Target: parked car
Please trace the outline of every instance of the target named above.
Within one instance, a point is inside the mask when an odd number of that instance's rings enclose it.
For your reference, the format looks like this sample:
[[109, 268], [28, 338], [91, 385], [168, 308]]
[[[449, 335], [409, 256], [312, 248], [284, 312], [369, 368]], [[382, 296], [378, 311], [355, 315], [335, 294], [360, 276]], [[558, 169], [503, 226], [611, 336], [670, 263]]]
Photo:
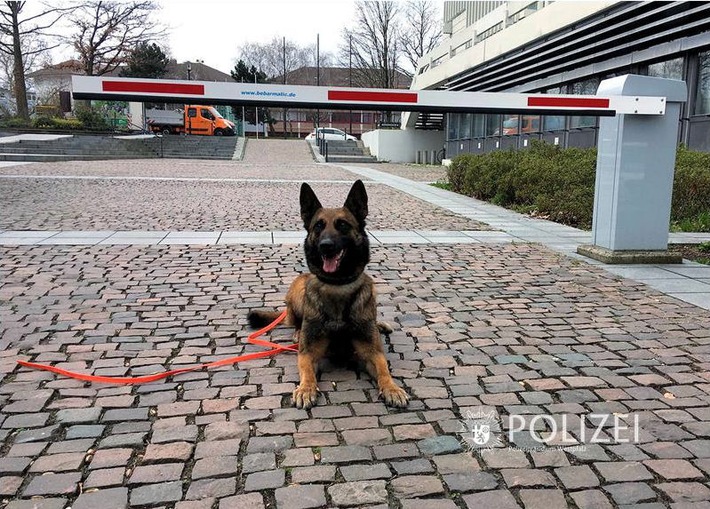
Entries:
[[325, 140], [356, 140], [355, 136], [349, 135], [340, 129], [332, 128], [318, 128], [317, 130], [313, 130], [311, 133], [306, 136], [306, 140], [310, 141], [314, 141], [318, 139], [325, 138]]

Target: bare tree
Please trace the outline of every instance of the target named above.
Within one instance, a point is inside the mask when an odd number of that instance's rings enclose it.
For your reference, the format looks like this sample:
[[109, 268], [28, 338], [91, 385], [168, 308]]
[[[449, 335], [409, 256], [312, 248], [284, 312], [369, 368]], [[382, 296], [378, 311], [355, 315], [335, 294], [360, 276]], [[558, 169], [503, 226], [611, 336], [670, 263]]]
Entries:
[[30, 66], [39, 55], [56, 46], [48, 46], [46, 40], [47, 32], [59, 19], [64, 9], [47, 7], [37, 14], [31, 15], [24, 15], [25, 1], [5, 1], [0, 6], [0, 52], [12, 61], [12, 72], [11, 83], [16, 103], [16, 114], [23, 119], [29, 119], [29, 113], [27, 101], [27, 90], [25, 75]]
[[406, 74], [412, 76], [417, 67], [418, 61], [422, 56], [436, 47], [442, 38], [442, 34], [439, 9], [433, 0], [410, 0], [404, 6], [404, 22], [399, 35], [399, 45], [408, 66], [402, 69]]
[[397, 86], [396, 80], [398, 65], [397, 41], [398, 37], [397, 19], [401, 5], [393, 1], [373, 1], [357, 0], [356, 5], [355, 26], [343, 30], [343, 41], [340, 48], [341, 63], [348, 66], [351, 56], [353, 69], [353, 84], [357, 86], [381, 88], [393, 88]]
[[[239, 48], [239, 59], [249, 66], [253, 66], [266, 74], [267, 78], [271, 80], [280, 77], [302, 67], [314, 66], [316, 62], [316, 53], [315, 44], [308, 46], [300, 46], [281, 37], [274, 37], [269, 43], [246, 43]], [[325, 52], [321, 57], [321, 65], [326, 65], [332, 61], [332, 56]]]
[[154, 40], [160, 40], [164, 35], [165, 31], [160, 24], [150, 18], [158, 6], [150, 0], [126, 2], [90, 0], [77, 6], [68, 20], [74, 31], [68, 39], [78, 53], [86, 75], [104, 75], [117, 69], [138, 44]]

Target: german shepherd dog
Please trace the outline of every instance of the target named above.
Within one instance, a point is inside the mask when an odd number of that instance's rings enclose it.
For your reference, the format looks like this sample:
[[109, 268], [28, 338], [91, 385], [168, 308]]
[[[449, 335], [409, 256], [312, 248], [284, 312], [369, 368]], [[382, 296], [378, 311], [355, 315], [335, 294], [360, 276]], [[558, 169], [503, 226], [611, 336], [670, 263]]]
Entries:
[[[391, 333], [392, 329], [386, 324], [377, 322], [376, 299], [373, 281], [364, 271], [370, 257], [368, 236], [365, 231], [365, 219], [368, 214], [368, 199], [363, 182], [358, 179], [353, 185], [342, 208], [324, 208], [309, 185], [303, 182], [300, 192], [301, 215], [307, 234], [304, 244], [305, 255], [310, 272], [299, 276], [293, 281], [286, 295], [287, 314], [285, 324], [296, 327], [295, 337], [299, 341], [298, 364], [300, 383], [293, 393], [295, 407], [308, 409], [316, 404], [318, 393], [316, 374], [321, 360], [330, 359], [337, 363], [353, 360], [358, 361], [376, 381], [385, 404], [396, 407], [406, 407], [409, 401], [405, 391], [394, 383], [388, 368], [380, 333]], [[250, 325], [256, 328], [265, 326], [278, 316], [277, 311], [253, 310], [247, 315]]]

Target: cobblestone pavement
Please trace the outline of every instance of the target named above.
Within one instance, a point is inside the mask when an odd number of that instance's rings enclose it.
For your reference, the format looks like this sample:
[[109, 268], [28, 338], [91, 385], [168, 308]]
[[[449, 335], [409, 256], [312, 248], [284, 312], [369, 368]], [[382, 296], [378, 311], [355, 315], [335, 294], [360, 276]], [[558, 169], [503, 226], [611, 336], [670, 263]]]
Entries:
[[[385, 408], [367, 374], [332, 367], [321, 375], [319, 405], [308, 411], [293, 409], [290, 394], [297, 382], [295, 356], [288, 354], [135, 386], [90, 384], [16, 366], [19, 358], [105, 376], [141, 375], [261, 349], [245, 345], [247, 309], [279, 306], [292, 278], [304, 270], [301, 248], [295, 245], [43, 246], [0, 246], [0, 505], [10, 509], [76, 509], [144, 507], [178, 509], [369, 507], [407, 509], [671, 507], [706, 508], [710, 497], [710, 312], [532, 243], [482, 244], [375, 245], [369, 271], [376, 280], [380, 313], [396, 330], [385, 342], [393, 374], [413, 398], [407, 410]], [[332, 185], [334, 196], [347, 191], [343, 184], [323, 184], [324, 197]], [[289, 329], [276, 329], [271, 339], [290, 341]], [[382, 193], [384, 184], [367, 188]], [[240, 201], [250, 188], [239, 188]]]
[[436, 166], [426, 165], [388, 163], [381, 163], [376, 165], [376, 169], [383, 172], [402, 177], [415, 181], [426, 182], [435, 182], [447, 179], [447, 175], [446, 168], [440, 165]]
[[[300, 182], [240, 182], [153, 180], [38, 179], [0, 179], [0, 201], [3, 205], [0, 229], [39, 230], [237, 230], [260, 231], [302, 229], [298, 202]], [[411, 229], [476, 230], [491, 229], [482, 223], [459, 216], [386, 186], [371, 184], [367, 186], [372, 205], [368, 225], [374, 229], [403, 230]], [[323, 204], [341, 207], [352, 181], [359, 177], [351, 174], [348, 183], [312, 183]]]

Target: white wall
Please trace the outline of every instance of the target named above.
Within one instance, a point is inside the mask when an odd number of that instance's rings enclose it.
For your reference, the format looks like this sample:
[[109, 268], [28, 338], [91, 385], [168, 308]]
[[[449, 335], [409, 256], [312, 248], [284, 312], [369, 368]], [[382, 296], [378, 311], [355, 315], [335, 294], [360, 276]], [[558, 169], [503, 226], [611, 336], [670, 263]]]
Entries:
[[416, 162], [416, 151], [420, 150], [439, 151], [444, 147], [445, 135], [443, 131], [421, 131], [410, 129], [405, 130], [387, 129], [364, 132], [361, 137], [362, 141], [370, 150], [371, 154], [381, 161], [401, 162], [408, 163]]

